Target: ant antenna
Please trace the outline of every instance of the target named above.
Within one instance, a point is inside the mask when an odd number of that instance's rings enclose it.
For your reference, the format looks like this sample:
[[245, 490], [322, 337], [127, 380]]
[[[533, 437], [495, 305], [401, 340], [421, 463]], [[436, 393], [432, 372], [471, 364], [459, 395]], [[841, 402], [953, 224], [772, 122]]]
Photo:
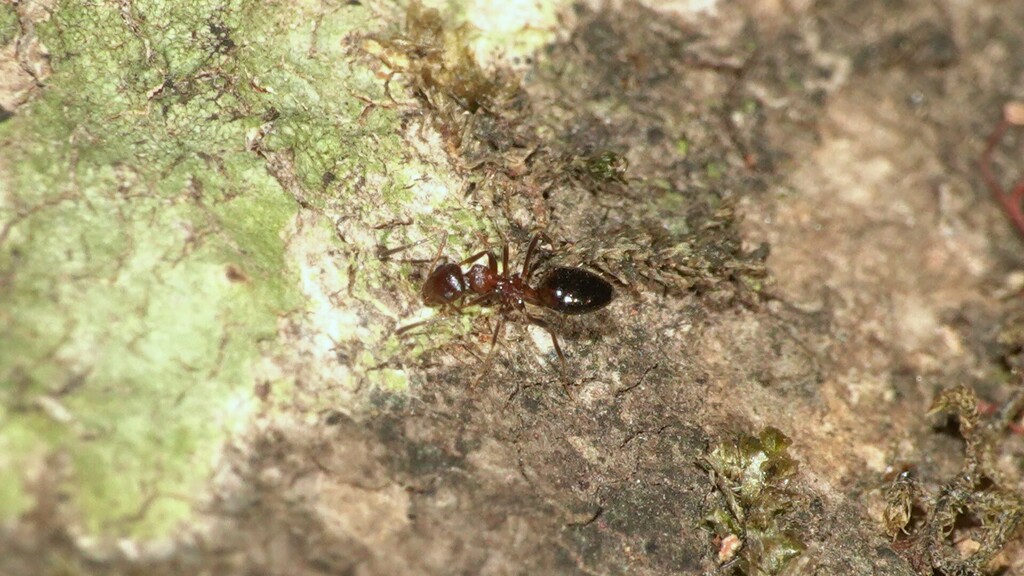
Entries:
[[[431, 318], [415, 322], [411, 324], [399, 327], [394, 332], [395, 336], [400, 336], [414, 329], [419, 327], [433, 324], [449, 316], [442, 313], [446, 310], [442, 309], [438, 314]], [[450, 304], [456, 311], [461, 313], [465, 309], [480, 304], [491, 298], [492, 294], [483, 294], [469, 300], [461, 304]]]
[[382, 245], [378, 245], [376, 252], [376, 255], [379, 260], [384, 261], [388, 260], [391, 256], [395, 254], [424, 243], [426, 239], [424, 239], [393, 248], [385, 249]]
[[433, 271], [437, 263], [440, 259], [443, 251], [446, 245], [447, 240], [448, 236], [448, 232], [446, 230], [442, 236], [442, 240], [438, 248], [438, 250], [428, 270]]
[[544, 240], [550, 244], [552, 239], [542, 232], [537, 232], [534, 236], [528, 248], [523, 262], [521, 274], [523, 278], [524, 282], [528, 281], [533, 271], [529, 265], [536, 247], [540, 240]]

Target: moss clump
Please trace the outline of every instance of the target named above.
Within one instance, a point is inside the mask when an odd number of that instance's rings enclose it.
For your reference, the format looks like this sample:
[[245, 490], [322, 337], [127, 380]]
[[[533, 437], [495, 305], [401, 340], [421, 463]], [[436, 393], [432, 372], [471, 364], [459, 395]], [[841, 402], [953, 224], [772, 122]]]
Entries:
[[715, 532], [719, 542], [719, 561], [734, 574], [779, 574], [807, 548], [792, 529], [792, 514], [796, 498], [789, 485], [798, 468], [798, 463], [787, 453], [791, 440], [775, 428], [767, 427], [756, 436], [748, 436], [735, 443], [724, 443], [716, 447], [705, 457], [704, 464], [723, 501], [711, 510], [705, 519]]
[[571, 165], [573, 170], [583, 178], [598, 183], [614, 183], [626, 184], [625, 175], [628, 165], [628, 160], [623, 156], [608, 149], [594, 154], [574, 159]]
[[911, 470], [904, 470], [897, 475], [885, 493], [885, 508], [883, 512], [883, 526], [888, 535], [895, 540], [898, 534], [905, 530], [910, 521], [913, 511], [914, 498], [917, 488], [915, 476]]
[[471, 47], [472, 28], [467, 25], [454, 26], [448, 23], [438, 10], [424, 7], [416, 0], [407, 6], [403, 25], [390, 33], [368, 37], [367, 49], [378, 56], [395, 74], [400, 74], [416, 96], [432, 109], [451, 112], [452, 104], [459, 110], [475, 113], [482, 110], [493, 110], [497, 102], [507, 93], [509, 86], [499, 75], [482, 70]]
[[903, 554], [920, 575], [979, 575], [999, 572], [990, 563], [1004, 547], [1024, 516], [1024, 497], [1006, 486], [1010, 486], [995, 468], [995, 459], [1009, 422], [1024, 405], [1024, 393], [1020, 393], [993, 418], [985, 419], [979, 414], [977, 397], [971, 388], [959, 386], [941, 393], [930, 408], [933, 414], [950, 414], [956, 418], [959, 431], [965, 442], [965, 459], [961, 471], [929, 494], [909, 475], [901, 474], [887, 491], [887, 507], [884, 513], [885, 528], [896, 540], [895, 548]]
[[1008, 310], [1004, 310], [1004, 317], [999, 330], [996, 341], [1001, 346], [1000, 355], [1002, 360], [1010, 370], [1024, 371], [1024, 303], [1019, 298], [1007, 303]]

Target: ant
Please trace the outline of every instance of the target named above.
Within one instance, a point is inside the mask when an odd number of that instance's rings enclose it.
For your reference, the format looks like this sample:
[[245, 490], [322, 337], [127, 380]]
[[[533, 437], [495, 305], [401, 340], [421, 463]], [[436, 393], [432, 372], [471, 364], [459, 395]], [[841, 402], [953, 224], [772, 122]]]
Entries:
[[[486, 373], [504, 323], [513, 313], [520, 313], [532, 324], [544, 329], [551, 336], [555, 351], [564, 365], [565, 359], [555, 332], [545, 320], [528, 312], [527, 305], [545, 308], [562, 314], [577, 315], [592, 312], [602, 308], [611, 302], [614, 295], [612, 285], [599, 276], [582, 268], [574, 267], [556, 267], [546, 273], [535, 288], [528, 283], [536, 267], [531, 267], [532, 256], [541, 239], [551, 242], [545, 234], [538, 233], [531, 240], [519, 273], [510, 272], [508, 243], [503, 244], [500, 269], [495, 253], [489, 249], [476, 253], [458, 263], [446, 262], [435, 266], [447, 241], [447, 233], [431, 266], [432, 270], [420, 290], [425, 306], [452, 308], [460, 312], [463, 308], [479, 304], [497, 306], [499, 314], [483, 369], [477, 381]], [[395, 333], [400, 335], [427, 322], [419, 322], [399, 328]], [[463, 267], [486, 256], [487, 264], [476, 263], [464, 272]]]

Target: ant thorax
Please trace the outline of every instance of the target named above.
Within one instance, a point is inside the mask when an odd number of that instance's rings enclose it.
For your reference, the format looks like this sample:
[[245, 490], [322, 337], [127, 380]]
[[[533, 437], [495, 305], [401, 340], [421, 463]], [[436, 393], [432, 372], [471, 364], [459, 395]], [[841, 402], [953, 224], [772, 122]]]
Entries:
[[503, 279], [498, 289], [502, 302], [503, 308], [507, 309], [524, 310], [526, 302], [533, 304], [538, 304], [539, 302], [534, 290], [525, 282], [522, 275], [515, 275]]

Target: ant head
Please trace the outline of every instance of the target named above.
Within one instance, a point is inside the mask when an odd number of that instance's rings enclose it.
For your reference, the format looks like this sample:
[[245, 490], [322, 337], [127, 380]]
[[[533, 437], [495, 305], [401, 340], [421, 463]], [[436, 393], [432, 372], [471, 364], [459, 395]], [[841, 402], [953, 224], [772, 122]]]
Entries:
[[460, 267], [453, 263], [444, 263], [436, 267], [424, 282], [421, 293], [425, 304], [429, 306], [437, 306], [449, 304], [454, 302], [463, 296], [466, 290], [466, 282]]

